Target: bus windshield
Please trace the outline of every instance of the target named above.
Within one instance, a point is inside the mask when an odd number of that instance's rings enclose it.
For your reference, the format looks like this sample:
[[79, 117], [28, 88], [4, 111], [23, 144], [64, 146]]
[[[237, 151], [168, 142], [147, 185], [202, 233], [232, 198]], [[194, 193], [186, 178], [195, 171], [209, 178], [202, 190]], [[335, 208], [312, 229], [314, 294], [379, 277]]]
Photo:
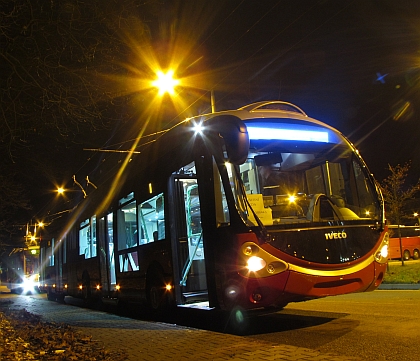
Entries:
[[[376, 195], [375, 187], [369, 176], [365, 166], [348, 142], [336, 132], [318, 125], [300, 127], [293, 124], [279, 124], [259, 123], [257, 127], [251, 123], [248, 127], [251, 145], [247, 161], [238, 167], [230, 166], [229, 174], [232, 178], [239, 177], [243, 187], [234, 186], [238, 207], [247, 225], [257, 225], [256, 216], [264, 226], [298, 223], [308, 223], [319, 222], [334, 225], [334, 221], [366, 222], [381, 221], [380, 203]], [[239, 183], [231, 180], [232, 185]]]

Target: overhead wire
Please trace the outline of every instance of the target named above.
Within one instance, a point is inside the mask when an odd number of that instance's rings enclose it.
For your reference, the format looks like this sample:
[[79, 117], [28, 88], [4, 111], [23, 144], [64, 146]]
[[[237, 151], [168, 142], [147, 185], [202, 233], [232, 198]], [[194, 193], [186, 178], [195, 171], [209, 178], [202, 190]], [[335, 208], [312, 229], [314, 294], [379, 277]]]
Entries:
[[[246, 0], [242, 0], [229, 14], [225, 17], [199, 45], [199, 47], [203, 45], [227, 20], [235, 13]], [[105, 150], [108, 148], [118, 146], [136, 141], [137, 138], [131, 138], [131, 139], [121, 142], [110, 145], [100, 147], [96, 149], [87, 148], [83, 150], [98, 152], [113, 152], [113, 150]], [[179, 115], [184, 113], [200, 100], [205, 94], [197, 98], [194, 102], [189, 105], [179, 113], [166, 124], [171, 125], [175, 120], [179, 119]], [[145, 137], [157, 136], [157, 138], [164, 134], [168, 131], [173, 128], [173, 126], [169, 127], [169, 128], [149, 134], [143, 135], [143, 139]], [[91, 159], [90, 158], [79, 168], [79, 172]], [[142, 144], [139, 146], [145, 146], [151, 143]], [[122, 154], [128, 151], [121, 151]], [[230, 48], [235, 44], [233, 43], [229, 48]], [[119, 152], [117, 149], [115, 152]], [[156, 139], [153, 141], [152, 142], [156, 141]], [[111, 138], [107, 139], [110, 140]]]
[[[237, 67], [224, 75], [213, 87], [213, 90], [226, 79], [248, 62], [254, 58], [264, 49], [268, 46], [303, 17], [313, 10], [317, 3], [315, 3], [291, 22], [274, 36], [269, 39], [250, 55], [241, 61]], [[265, 12], [249, 27], [227, 47], [212, 60], [211, 64], [214, 64], [236, 44], [248, 34], [283, 1], [279, 0]], [[200, 100], [206, 94], [203, 94], [176, 115], [167, 124], [168, 126], [174, 123], [175, 120], [179, 120], [176, 124], [171, 126], [166, 129], [142, 136], [143, 138], [155, 136], [156, 138], [150, 142], [138, 145], [141, 146], [146, 146], [156, 141], [161, 136], [180, 123], [179, 116], [184, 113]], [[340, 13], [350, 6], [355, 0], [348, 3], [318, 26], [286, 49], [276, 56], [276, 60], [290, 51], [325, 25]], [[199, 47], [203, 46], [217, 31], [225, 23], [239, 10], [246, 0], [242, 0], [229, 14], [225, 16], [223, 20], [215, 27], [199, 45]], [[121, 147], [125, 144], [136, 141], [137, 137], [128, 140], [110, 145], [104, 146], [97, 149], [90, 148], [86, 148], [86, 150], [97, 152], [97, 151], [112, 152], [109, 148], [117, 146]], [[225, 95], [220, 99], [224, 99], [246, 83], [247, 78]], [[92, 160], [91, 156], [79, 169], [78, 172]], [[115, 150], [115, 152], [127, 152], [123, 151]], [[111, 136], [105, 144], [112, 138]]]

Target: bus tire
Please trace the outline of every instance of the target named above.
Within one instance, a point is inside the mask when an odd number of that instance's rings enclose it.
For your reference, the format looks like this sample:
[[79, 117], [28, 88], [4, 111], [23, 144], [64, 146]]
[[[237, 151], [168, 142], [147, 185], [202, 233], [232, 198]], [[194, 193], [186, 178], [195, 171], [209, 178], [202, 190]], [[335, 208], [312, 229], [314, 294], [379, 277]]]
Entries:
[[64, 294], [60, 294], [56, 296], [56, 301], [59, 303], [66, 303], [64, 302], [65, 296]]
[[89, 301], [91, 297], [90, 280], [89, 275], [86, 273], [84, 273], [82, 277], [82, 297], [85, 302], [87, 302]]
[[153, 277], [148, 288], [148, 299], [149, 305], [154, 312], [159, 312], [162, 307], [164, 295], [163, 286], [158, 280], [159, 277], [155, 276], [153, 276]]
[[418, 251], [417, 249], [413, 251], [413, 259], [415, 260], [419, 259], [419, 249]]
[[50, 290], [47, 290], [47, 299], [50, 301], [56, 301], [56, 298], [55, 293]]
[[406, 249], [403, 253], [403, 259], [405, 260], [409, 260], [410, 258], [410, 252], [407, 250]]
[[164, 315], [169, 309], [169, 300], [166, 293], [165, 284], [163, 274], [160, 270], [154, 269], [148, 272], [147, 279], [147, 301], [148, 305], [152, 312], [156, 315]]

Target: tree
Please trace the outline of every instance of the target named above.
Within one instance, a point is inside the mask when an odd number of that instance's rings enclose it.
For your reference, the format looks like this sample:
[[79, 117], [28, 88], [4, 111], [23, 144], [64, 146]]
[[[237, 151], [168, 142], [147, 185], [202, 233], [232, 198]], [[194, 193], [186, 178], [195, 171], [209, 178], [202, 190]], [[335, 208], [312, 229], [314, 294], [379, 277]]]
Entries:
[[[203, 20], [213, 19], [218, 3], [190, 0], [190, 6], [185, 5], [186, 1], [152, 0], [93, 0], [89, 1], [73, 0], [58, 1], [44, 0], [0, 0], [0, 156], [6, 173], [19, 174], [14, 180], [23, 185], [27, 195], [40, 194], [56, 180], [70, 180], [83, 163], [88, 163], [92, 157], [83, 152], [83, 148], [99, 148], [112, 144], [122, 144], [135, 138], [145, 119], [144, 113], [154, 108], [146, 91], [157, 69], [172, 66], [174, 56], [182, 77], [188, 77], [203, 65], [199, 39], [204, 33]], [[148, 123], [155, 131], [164, 128], [166, 124], [157, 121]], [[0, 182], [0, 198], [7, 190]], [[38, 205], [46, 203], [37, 198]], [[155, 89], [149, 88], [149, 92], [156, 93]], [[208, 88], [204, 82], [199, 85]]]
[[[104, 74], [111, 79], [127, 74], [127, 59], [132, 50], [123, 38], [126, 31], [133, 30], [139, 38], [147, 38], [149, 33], [145, 21], [138, 20], [152, 18], [157, 1], [144, 2], [128, 0], [96, 0], [88, 1], [72, 0], [60, 1], [38, 0], [0, 0], [0, 156], [2, 160], [0, 186], [0, 233], [9, 240], [13, 213], [24, 218], [32, 194], [39, 194], [42, 187], [66, 166], [70, 168], [68, 160], [75, 157], [74, 150], [82, 144], [88, 147], [94, 140], [98, 146], [116, 125], [120, 126], [129, 121], [131, 94], [123, 89], [122, 82], [112, 87]], [[62, 155], [66, 150], [70, 155]]]
[[144, 13], [152, 8], [149, 3], [147, 7], [136, 1], [101, 1], [95, 0], [87, 2], [75, 0], [62, 1], [32, 0], [13, 0], [0, 2], [0, 12], [2, 19], [0, 30], [0, 43], [1, 85], [0, 98], [1, 107], [0, 120], [0, 145], [8, 148], [13, 156], [13, 146], [26, 146], [34, 133], [44, 133], [54, 131], [60, 139], [79, 133], [79, 128], [88, 125], [92, 129], [100, 129], [110, 126], [110, 122], [123, 119], [127, 115], [123, 108], [128, 98], [120, 97], [122, 89], [111, 89], [100, 75], [120, 76], [127, 72], [123, 65], [128, 57], [130, 50], [127, 43], [122, 42], [122, 35], [126, 30], [135, 28], [138, 37], [146, 36], [147, 28], [146, 24], [135, 19], [148, 17]]
[[21, 185], [16, 182], [13, 174], [6, 174], [0, 171], [0, 248], [0, 256], [7, 245], [10, 245], [11, 235], [15, 234], [18, 230], [15, 226], [13, 215], [16, 211], [29, 209], [28, 200]]
[[406, 178], [411, 165], [409, 162], [402, 165], [399, 164], [394, 167], [388, 164], [388, 169], [391, 174], [386, 178], [383, 181], [380, 185], [386, 205], [386, 216], [388, 220], [394, 224], [397, 224], [398, 235], [400, 243], [401, 264], [404, 266], [404, 260], [402, 248], [402, 243], [400, 226], [403, 215], [403, 208], [405, 201], [413, 198], [415, 194], [420, 188], [420, 180], [413, 186], [405, 186]]

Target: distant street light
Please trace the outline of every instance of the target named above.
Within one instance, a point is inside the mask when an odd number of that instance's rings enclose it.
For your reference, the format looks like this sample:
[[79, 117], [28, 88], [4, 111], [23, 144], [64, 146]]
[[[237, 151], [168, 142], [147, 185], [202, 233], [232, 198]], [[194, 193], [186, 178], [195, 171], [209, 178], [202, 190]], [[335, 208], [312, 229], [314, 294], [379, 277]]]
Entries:
[[415, 225], [418, 225], [416, 226], [420, 225], [420, 219], [419, 214], [418, 212], [414, 212], [413, 216], [417, 219], [417, 221]]
[[65, 189], [61, 187], [58, 187], [57, 190], [58, 195], [59, 194], [63, 194], [65, 191]]

